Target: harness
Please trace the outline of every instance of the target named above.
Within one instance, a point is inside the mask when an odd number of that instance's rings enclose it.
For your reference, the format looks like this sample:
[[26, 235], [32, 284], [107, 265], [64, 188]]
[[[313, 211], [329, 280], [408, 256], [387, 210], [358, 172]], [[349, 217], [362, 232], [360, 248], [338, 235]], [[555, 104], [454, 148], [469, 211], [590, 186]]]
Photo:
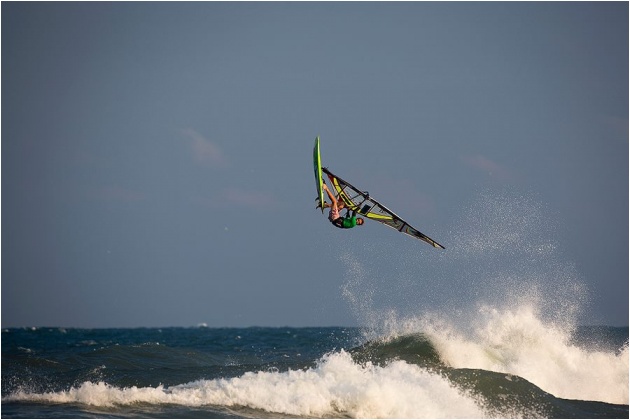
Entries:
[[343, 224], [344, 217], [340, 217], [331, 222], [335, 227], [342, 229], [344, 229]]

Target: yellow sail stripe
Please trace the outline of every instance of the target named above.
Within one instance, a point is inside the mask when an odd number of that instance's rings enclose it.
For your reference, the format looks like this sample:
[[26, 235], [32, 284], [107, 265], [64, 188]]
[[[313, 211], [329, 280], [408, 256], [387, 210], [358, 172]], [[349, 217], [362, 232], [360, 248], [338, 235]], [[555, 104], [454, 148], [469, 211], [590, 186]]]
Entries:
[[[339, 196], [343, 201], [347, 208], [348, 208], [352, 211], [359, 211], [358, 205], [351, 200], [347, 195], [340, 184], [337, 178], [329, 175], [329, 177], [332, 183]], [[363, 215], [371, 219], [383, 221], [386, 220], [390, 220], [394, 219], [391, 216], [369, 212]]]

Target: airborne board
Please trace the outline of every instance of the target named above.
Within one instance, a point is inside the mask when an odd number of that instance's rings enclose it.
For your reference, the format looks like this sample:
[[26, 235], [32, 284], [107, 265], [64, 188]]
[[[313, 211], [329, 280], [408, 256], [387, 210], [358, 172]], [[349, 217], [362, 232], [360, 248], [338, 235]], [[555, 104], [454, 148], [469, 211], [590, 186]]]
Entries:
[[315, 143], [313, 151], [313, 161], [317, 192], [319, 201], [319, 206], [321, 207], [322, 215], [324, 212], [324, 199], [322, 185], [322, 170], [320, 153], [319, 136], [316, 136]]
[[[327, 174], [331, 182], [339, 197], [344, 203], [349, 210], [354, 211], [369, 219], [377, 221], [400, 232], [425, 242], [436, 248], [445, 249], [442, 245], [420, 232], [379, 202], [370, 196], [367, 192], [363, 192], [346, 181], [333, 174], [326, 168], [322, 168], [322, 171]], [[316, 147], [319, 145], [316, 140]]]

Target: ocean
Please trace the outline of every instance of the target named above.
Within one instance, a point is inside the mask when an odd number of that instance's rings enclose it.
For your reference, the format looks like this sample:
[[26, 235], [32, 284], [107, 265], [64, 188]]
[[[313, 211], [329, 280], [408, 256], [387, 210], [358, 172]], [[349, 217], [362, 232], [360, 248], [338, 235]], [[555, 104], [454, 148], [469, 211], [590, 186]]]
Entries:
[[362, 328], [159, 328], [113, 329], [15, 328], [2, 330], [2, 418], [312, 418], [628, 418], [628, 328], [600, 327], [580, 327], [568, 332], [538, 323], [527, 310], [499, 314], [485, 308], [490, 314], [485, 335], [479, 333], [474, 339], [434, 323], [424, 323], [422, 330], [382, 334]]

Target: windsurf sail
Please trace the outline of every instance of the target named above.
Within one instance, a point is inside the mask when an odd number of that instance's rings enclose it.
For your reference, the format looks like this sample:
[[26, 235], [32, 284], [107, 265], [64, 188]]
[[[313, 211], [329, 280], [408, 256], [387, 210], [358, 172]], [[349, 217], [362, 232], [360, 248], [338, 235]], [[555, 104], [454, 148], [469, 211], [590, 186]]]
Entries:
[[354, 211], [367, 218], [381, 223], [400, 232], [425, 242], [436, 248], [445, 249], [443, 246], [419, 231], [386, 207], [369, 195], [369, 193], [360, 190], [351, 184], [335, 175], [326, 168], [322, 168], [322, 171], [327, 174], [338, 196], [349, 210]]

